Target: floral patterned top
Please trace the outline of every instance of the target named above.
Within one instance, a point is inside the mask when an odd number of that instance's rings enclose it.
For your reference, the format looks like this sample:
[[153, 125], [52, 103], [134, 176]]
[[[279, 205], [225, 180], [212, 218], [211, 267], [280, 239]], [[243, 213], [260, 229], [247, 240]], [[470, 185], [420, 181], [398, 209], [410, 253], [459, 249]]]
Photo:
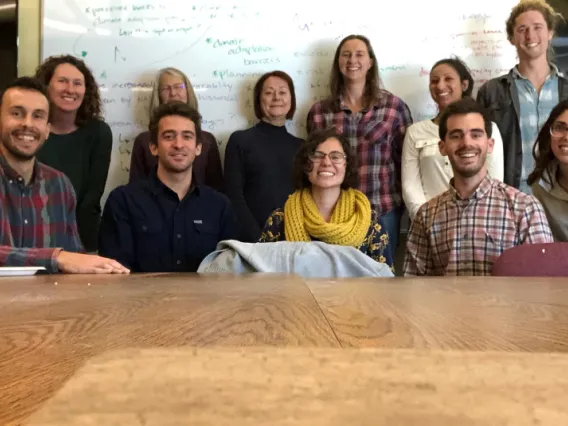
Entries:
[[[356, 248], [373, 259], [378, 262], [387, 264], [394, 273], [394, 255], [389, 244], [389, 238], [381, 219], [374, 210], [371, 213], [371, 224], [364, 240], [362, 244]], [[276, 209], [269, 217], [266, 222], [260, 238], [259, 242], [272, 242], [285, 241], [284, 213], [283, 209]]]

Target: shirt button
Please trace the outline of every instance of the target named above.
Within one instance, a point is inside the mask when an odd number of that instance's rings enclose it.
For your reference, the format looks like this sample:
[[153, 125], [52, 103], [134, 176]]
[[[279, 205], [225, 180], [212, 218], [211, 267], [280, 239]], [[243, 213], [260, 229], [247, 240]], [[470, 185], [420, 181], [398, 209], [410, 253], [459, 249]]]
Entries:
[[13, 182], [13, 180], [9, 180], [9, 183], [12, 184]]
[[177, 265], [179, 265], [181, 264], [181, 260], [177, 260], [176, 264], [177, 262]]
[[25, 222], [23, 223], [28, 224], [28, 221], [26, 220], [23, 221]]
[[182, 237], [181, 234], [178, 233], [177, 236], [178, 240], [179, 239]]

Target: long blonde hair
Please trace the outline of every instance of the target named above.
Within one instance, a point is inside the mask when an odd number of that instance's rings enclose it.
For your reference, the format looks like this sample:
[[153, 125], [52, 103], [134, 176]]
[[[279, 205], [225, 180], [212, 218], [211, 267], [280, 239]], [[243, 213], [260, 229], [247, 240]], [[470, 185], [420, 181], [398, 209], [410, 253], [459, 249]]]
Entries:
[[159, 94], [159, 87], [161, 78], [164, 74], [168, 74], [173, 76], [180, 77], [183, 81], [186, 89], [187, 97], [187, 104], [196, 110], [198, 110], [198, 101], [189, 78], [181, 71], [179, 69], [171, 67], [160, 69], [157, 75], [154, 83], [150, 101], [150, 105], [149, 114], [151, 119], [153, 110], [162, 103]]

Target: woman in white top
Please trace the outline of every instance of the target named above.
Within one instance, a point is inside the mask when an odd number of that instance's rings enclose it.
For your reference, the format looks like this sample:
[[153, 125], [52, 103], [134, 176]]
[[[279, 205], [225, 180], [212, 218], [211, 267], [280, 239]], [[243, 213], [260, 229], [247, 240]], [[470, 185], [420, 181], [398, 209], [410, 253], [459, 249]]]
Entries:
[[[434, 119], [421, 121], [410, 126], [407, 130], [403, 145], [402, 160], [402, 190], [403, 198], [412, 220], [421, 205], [432, 198], [448, 190], [450, 180], [453, 176], [452, 169], [447, 157], [441, 155], [438, 146], [440, 140], [438, 123], [440, 115], [449, 104], [466, 96], [471, 96], [474, 83], [473, 78], [466, 65], [460, 60], [456, 58], [449, 58], [438, 61], [432, 68], [430, 74], [430, 94], [438, 106], [439, 113]], [[491, 177], [503, 180], [504, 170], [503, 147], [501, 136], [497, 125], [493, 122], [492, 131], [492, 137], [495, 141], [493, 153], [487, 156], [488, 173]]]

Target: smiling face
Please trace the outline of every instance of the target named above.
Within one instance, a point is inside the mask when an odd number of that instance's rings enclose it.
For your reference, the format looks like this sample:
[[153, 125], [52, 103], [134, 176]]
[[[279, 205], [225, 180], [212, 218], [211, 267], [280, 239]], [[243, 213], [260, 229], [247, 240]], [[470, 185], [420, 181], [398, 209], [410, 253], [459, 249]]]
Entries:
[[51, 79], [48, 86], [49, 97], [55, 107], [66, 112], [76, 112], [80, 107], [83, 101], [86, 92], [85, 77], [78, 68], [68, 63], [64, 63], [57, 66]]
[[263, 84], [260, 99], [261, 108], [263, 116], [271, 120], [281, 120], [285, 119], [291, 108], [291, 93], [288, 84], [283, 78], [272, 76], [267, 78]]
[[195, 159], [201, 152], [201, 144], [197, 143], [195, 123], [188, 118], [176, 115], [170, 115], [162, 117], [158, 124], [158, 139], [157, 144], [150, 143], [150, 149], [153, 155], [158, 157], [159, 167], [170, 173], [183, 173], [191, 168]]
[[469, 114], [454, 115], [450, 116], [447, 121], [447, 133], [444, 141], [440, 142], [439, 146], [441, 154], [448, 157], [453, 169], [454, 175], [464, 178], [470, 178], [475, 176], [481, 172], [486, 168], [486, 160], [487, 154], [492, 152], [494, 143], [492, 139], [487, 137], [483, 115], [476, 113], [467, 113]]
[[18, 161], [30, 161], [48, 137], [51, 128], [48, 123], [49, 109], [49, 103], [47, 99], [42, 93], [28, 89], [16, 88], [11, 88], [4, 93], [0, 110], [0, 141], [3, 152]]
[[516, 48], [520, 60], [533, 60], [546, 56], [549, 45], [553, 37], [553, 31], [548, 28], [546, 21], [541, 12], [532, 10], [520, 14], [516, 19], [513, 30], [513, 36], [510, 41]]
[[344, 180], [346, 171], [346, 166], [345, 153], [341, 144], [336, 138], [329, 138], [318, 146], [315, 152], [310, 156], [310, 160], [313, 167], [308, 173], [308, 179], [313, 187], [324, 189], [340, 187]]
[[340, 49], [338, 61], [339, 70], [345, 79], [352, 82], [359, 82], [366, 81], [367, 73], [371, 68], [373, 64], [373, 60], [371, 59], [365, 42], [358, 39], [350, 39], [343, 43]]
[[467, 89], [468, 81], [460, 81], [460, 77], [457, 71], [450, 65], [442, 63], [433, 69], [430, 74], [430, 93], [432, 98], [437, 104], [440, 111], [453, 102], [461, 99], [463, 95], [463, 91]]
[[565, 165], [568, 165], [568, 110], [565, 110], [552, 125], [551, 130], [551, 149], [558, 162]]
[[168, 103], [174, 101], [180, 101], [186, 103], [188, 102], [188, 98], [187, 91], [184, 80], [181, 76], [168, 73], [164, 73], [160, 78], [159, 83], [159, 95], [161, 103]]

